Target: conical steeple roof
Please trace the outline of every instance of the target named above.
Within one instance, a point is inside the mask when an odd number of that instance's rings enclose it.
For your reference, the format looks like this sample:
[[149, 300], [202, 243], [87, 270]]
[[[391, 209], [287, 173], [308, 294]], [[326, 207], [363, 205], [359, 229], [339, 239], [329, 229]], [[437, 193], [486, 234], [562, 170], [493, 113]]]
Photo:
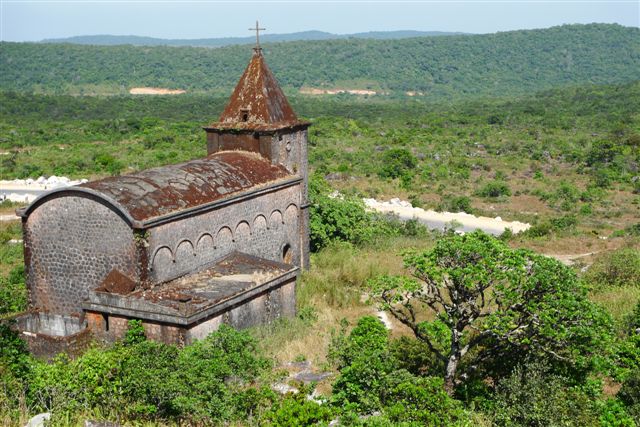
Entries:
[[262, 54], [262, 49], [255, 48], [252, 58], [239, 81], [218, 122], [212, 124], [210, 128], [226, 129], [269, 130], [306, 124], [307, 123], [299, 121], [273, 74], [268, 67]]

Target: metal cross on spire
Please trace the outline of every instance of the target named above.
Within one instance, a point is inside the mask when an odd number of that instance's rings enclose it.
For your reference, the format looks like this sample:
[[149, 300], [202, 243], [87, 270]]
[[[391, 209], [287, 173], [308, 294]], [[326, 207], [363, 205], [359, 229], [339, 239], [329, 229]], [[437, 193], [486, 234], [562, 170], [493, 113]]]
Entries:
[[253, 49], [260, 50], [261, 50], [260, 44], [259, 41], [259, 31], [263, 31], [267, 30], [264, 28], [260, 28], [259, 25], [258, 21], [256, 21], [256, 25], [255, 28], [249, 28], [250, 31], [255, 31], [256, 33], [256, 47]]

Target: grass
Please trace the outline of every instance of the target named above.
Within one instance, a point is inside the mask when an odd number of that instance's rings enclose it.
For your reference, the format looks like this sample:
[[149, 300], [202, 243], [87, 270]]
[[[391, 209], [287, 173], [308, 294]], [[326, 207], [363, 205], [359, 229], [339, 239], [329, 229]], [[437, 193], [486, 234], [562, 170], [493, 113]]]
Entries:
[[345, 318], [352, 326], [361, 316], [375, 314], [376, 308], [367, 304], [364, 286], [369, 279], [381, 274], [399, 274], [403, 272], [400, 253], [409, 248], [425, 249], [433, 244], [433, 240], [429, 238], [394, 237], [382, 240], [360, 248], [347, 244], [336, 244], [328, 247], [317, 253], [312, 255], [310, 270], [304, 273], [297, 289], [298, 307], [299, 316], [293, 319], [282, 319], [270, 325], [254, 328], [252, 332], [258, 339], [265, 352], [273, 357], [281, 364], [300, 359], [311, 361], [314, 366], [322, 366], [326, 361], [326, 351], [330, 343], [332, 334], [340, 328], [340, 322]]
[[[375, 314], [376, 308], [368, 304], [364, 286], [369, 279], [381, 274], [404, 274], [401, 253], [408, 248], [429, 249], [435, 240], [429, 236], [421, 238], [398, 237], [379, 241], [363, 247], [357, 247], [347, 244], [335, 244], [313, 255], [311, 269], [304, 273], [298, 287], [298, 311], [304, 314], [294, 319], [283, 319], [270, 325], [255, 328], [254, 332], [266, 353], [274, 357], [282, 365], [297, 359], [308, 360], [316, 367], [323, 366], [326, 361], [326, 352], [333, 334], [339, 329], [341, 320], [346, 319], [352, 326], [360, 316]], [[538, 240], [515, 238], [512, 245], [555, 253], [577, 249], [591, 252], [606, 251], [631, 244], [629, 240], [623, 238], [603, 240], [596, 238], [591, 245], [587, 245], [592, 239], [582, 236], [554, 236]], [[640, 299], [640, 286], [608, 287], [591, 292], [590, 298], [612, 314], [614, 320], [619, 321], [631, 312]], [[409, 331], [390, 317], [394, 326], [391, 336], [411, 335]], [[593, 256], [579, 261], [590, 263]], [[310, 319], [305, 312], [311, 313]]]
[[628, 314], [632, 312], [635, 306], [640, 300], [640, 284], [637, 286], [607, 287], [591, 292], [590, 299], [604, 308], [609, 313], [616, 322], [622, 321]]
[[20, 221], [2, 221], [0, 224], [0, 276], [5, 277], [14, 268], [23, 262], [23, 248], [22, 244], [8, 242], [13, 239], [17, 240], [22, 239], [22, 233]]

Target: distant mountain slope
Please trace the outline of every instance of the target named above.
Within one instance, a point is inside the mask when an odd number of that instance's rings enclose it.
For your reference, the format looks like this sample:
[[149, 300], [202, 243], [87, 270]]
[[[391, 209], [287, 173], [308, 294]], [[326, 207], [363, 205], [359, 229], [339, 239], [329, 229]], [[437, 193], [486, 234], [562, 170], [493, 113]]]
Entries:
[[[343, 40], [303, 41], [269, 44], [264, 46], [268, 63], [283, 86], [289, 89], [307, 87], [372, 89], [386, 91], [421, 91], [431, 98], [519, 94], [566, 85], [621, 83], [640, 79], [640, 29], [606, 24], [560, 26], [547, 29], [508, 32], [485, 35], [413, 38], [396, 40], [347, 39]], [[0, 43], [0, 90], [11, 90], [59, 93], [97, 92], [102, 93], [126, 93], [130, 87], [149, 86], [184, 89], [190, 92], [228, 92], [236, 82], [247, 63], [252, 51], [247, 46], [231, 46], [214, 49], [186, 47], [85, 46], [64, 44]]]
[[[129, 35], [130, 36], [112, 35], [86, 35], [64, 38], [48, 39], [42, 40], [42, 43], [65, 43], [87, 45], [102, 45], [106, 46], [121, 45], [150, 46], [186, 46], [209, 47], [219, 47], [231, 45], [252, 44], [256, 41], [254, 36], [240, 37], [194, 39], [167, 39]], [[373, 39], [398, 39], [415, 37], [461, 35], [465, 33], [455, 32], [423, 31], [402, 30], [400, 31], [385, 31], [348, 34], [336, 34], [320, 31], [309, 31], [284, 34], [268, 34], [261, 35], [261, 40], [265, 43], [292, 41], [340, 39], [356, 38]]]

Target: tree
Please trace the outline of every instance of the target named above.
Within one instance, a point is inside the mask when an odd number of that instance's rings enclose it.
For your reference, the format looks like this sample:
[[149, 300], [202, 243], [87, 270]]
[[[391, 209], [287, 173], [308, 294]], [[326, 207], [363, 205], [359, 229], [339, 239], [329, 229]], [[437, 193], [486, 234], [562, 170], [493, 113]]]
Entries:
[[373, 214], [366, 211], [364, 203], [360, 198], [331, 193], [331, 189], [321, 176], [313, 175], [310, 184], [309, 193], [311, 202], [310, 211], [310, 244], [312, 252], [318, 251], [333, 241], [344, 241], [356, 244], [367, 242], [381, 231], [381, 225]]
[[[611, 321], [605, 313], [587, 299], [587, 290], [572, 271], [557, 261], [522, 249], [513, 250], [497, 239], [478, 231], [464, 236], [453, 234], [442, 237], [430, 251], [405, 253], [404, 262], [411, 276], [382, 276], [369, 282], [373, 298], [397, 319], [412, 330], [417, 339], [424, 341], [441, 363], [447, 392], [452, 395], [455, 387], [486, 361], [503, 359], [505, 363], [517, 353], [535, 354], [575, 367], [586, 366], [611, 337]], [[435, 321], [420, 321], [424, 316], [424, 309], [432, 311], [435, 316]]]
[[382, 153], [382, 166], [378, 173], [382, 178], [398, 178], [406, 174], [410, 174], [416, 167], [418, 163], [417, 158], [408, 150], [404, 148], [392, 148]]

